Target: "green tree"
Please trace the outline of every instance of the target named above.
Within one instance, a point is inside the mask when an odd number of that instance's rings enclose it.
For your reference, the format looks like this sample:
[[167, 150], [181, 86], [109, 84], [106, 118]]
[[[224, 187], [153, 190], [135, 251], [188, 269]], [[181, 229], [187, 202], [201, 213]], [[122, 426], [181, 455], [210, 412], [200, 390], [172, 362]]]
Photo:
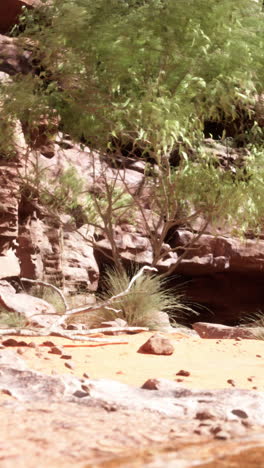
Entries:
[[[24, 10], [19, 31], [21, 45], [30, 43], [35, 52], [36, 75], [16, 76], [12, 82], [2, 87], [2, 112], [10, 118], [26, 121], [29, 129], [35, 126], [41, 116], [54, 117], [54, 111], [58, 114], [62, 130], [78, 141], [85, 141], [91, 148], [121, 156], [124, 151], [147, 160], [158, 169], [154, 177], [146, 174], [145, 181], [152, 194], [152, 209], [158, 216], [158, 224], [150, 226], [145, 223], [146, 232], [153, 241], [154, 265], [162, 258], [161, 247], [169, 229], [180, 224], [186, 225], [202, 214], [205, 227], [215, 221], [233, 221], [244, 231], [251, 226], [255, 227], [263, 219], [264, 193], [262, 179], [263, 151], [255, 145], [263, 140], [263, 134], [254, 121], [254, 105], [258, 96], [263, 90], [264, 79], [263, 54], [263, 16], [261, 4], [253, 0], [209, 0], [134, 0], [54, 0], [35, 11]], [[204, 122], [211, 119], [232, 122], [242, 117], [253, 122], [245, 140], [250, 152], [243, 165], [233, 173], [221, 169], [215, 159], [202, 150]], [[176, 167], [171, 167], [171, 154], [177, 152], [178, 158]], [[137, 209], [143, 213], [140, 197], [136, 201]]]

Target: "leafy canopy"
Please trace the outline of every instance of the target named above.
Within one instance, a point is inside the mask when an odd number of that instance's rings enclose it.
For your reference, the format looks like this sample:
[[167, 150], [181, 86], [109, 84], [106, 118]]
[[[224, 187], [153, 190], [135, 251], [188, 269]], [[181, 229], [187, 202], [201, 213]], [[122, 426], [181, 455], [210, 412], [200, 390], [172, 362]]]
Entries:
[[14, 85], [16, 100], [8, 103], [8, 110], [21, 117], [27, 116], [33, 123], [40, 114], [57, 111], [61, 118], [63, 129], [78, 139], [82, 136], [90, 145], [105, 149], [112, 135], [119, 135], [124, 139], [136, 141], [151, 150], [156, 159], [179, 143], [193, 144], [201, 134], [204, 118], [223, 116], [235, 118], [237, 101], [246, 106], [263, 87], [263, 16], [260, 3], [253, 0], [242, 0], [238, 2], [231, 0], [147, 0], [53, 0], [51, 4], [43, 3], [43, 7], [35, 12], [25, 10], [21, 21], [25, 29], [19, 38], [37, 46], [36, 59], [40, 66], [39, 76], [20, 77]]
[[[37, 71], [35, 75], [18, 76], [2, 88], [1, 100], [4, 113], [10, 118], [18, 118], [34, 128], [41, 116], [54, 118], [54, 110], [60, 117], [60, 127], [72, 137], [102, 151], [111, 150], [113, 141], [121, 141], [143, 150], [159, 164], [160, 176], [156, 187], [166, 203], [169, 218], [178, 214], [169, 207], [182, 203], [197, 213], [201, 211], [211, 219], [221, 217], [239, 219], [244, 229], [263, 217], [264, 196], [263, 183], [263, 149], [253, 148], [246, 164], [246, 178], [242, 168], [233, 174], [220, 170], [212, 159], [204, 154], [200, 147], [203, 136], [204, 121], [208, 119], [232, 121], [244, 113], [254, 119], [253, 105], [257, 95], [263, 90], [264, 78], [263, 50], [264, 26], [261, 2], [253, 0], [178, 0], [55, 0], [34, 11], [24, 11], [17, 34], [21, 41], [34, 49]], [[172, 169], [168, 162], [169, 155], [176, 147], [181, 157], [178, 167]], [[254, 125], [248, 139], [253, 141], [258, 131]], [[189, 148], [195, 149], [195, 159], [189, 156]], [[160, 202], [156, 208], [162, 209]]]

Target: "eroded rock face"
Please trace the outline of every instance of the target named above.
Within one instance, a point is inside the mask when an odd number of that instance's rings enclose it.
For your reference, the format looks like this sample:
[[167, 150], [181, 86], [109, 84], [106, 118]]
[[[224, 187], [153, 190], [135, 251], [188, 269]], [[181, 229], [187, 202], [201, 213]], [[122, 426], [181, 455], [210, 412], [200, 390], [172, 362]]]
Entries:
[[[111, 246], [103, 233], [94, 235], [94, 229], [84, 224], [83, 220], [76, 215], [74, 223], [70, 216], [55, 217], [45, 208], [39, 205], [39, 200], [31, 193], [29, 197], [21, 194], [20, 186], [23, 178], [25, 161], [22, 155], [20, 160], [7, 161], [2, 158], [0, 166], [0, 206], [2, 210], [0, 218], [0, 278], [21, 276], [33, 279], [43, 279], [64, 288], [67, 293], [94, 291], [98, 288], [99, 269], [103, 269], [111, 254]], [[188, 300], [206, 306], [211, 312], [199, 311], [203, 314], [198, 320], [232, 324], [240, 320], [243, 316], [257, 311], [263, 304], [263, 298], [264, 239], [243, 241], [222, 235], [217, 237], [207, 233], [202, 236], [199, 241], [178, 266], [175, 273], [181, 275], [182, 281], [188, 279], [186, 288]], [[45, 180], [57, 180], [64, 171], [74, 166], [78, 175], [86, 181], [87, 189], [99, 194], [104, 190], [105, 179], [116, 180], [117, 186], [122, 188], [129, 186], [131, 193], [136, 194], [143, 181], [142, 167], [130, 165], [126, 168], [117, 169], [104, 157], [60, 138], [54, 146], [54, 157], [49, 159], [40, 153], [37, 160], [45, 174]], [[138, 218], [134, 224], [127, 218], [114, 231], [117, 247], [122, 259], [126, 265], [136, 264], [140, 266], [152, 264], [152, 252], [150, 242]], [[178, 259], [177, 251], [171, 252], [169, 244], [163, 244], [164, 258], [158, 263], [159, 272], [166, 272]], [[183, 229], [177, 229], [170, 241], [173, 247], [184, 248], [192, 239], [193, 233]], [[146, 202], [145, 215], [151, 217], [151, 213]], [[32, 154], [26, 163], [34, 164]], [[75, 232], [77, 225], [79, 233]]]
[[[93, 227], [85, 226], [79, 229], [80, 234], [71, 230], [65, 225], [63, 229], [62, 269], [62, 273], [65, 287], [68, 293], [76, 293], [76, 291], [96, 291], [99, 279], [99, 269], [94, 256], [94, 252], [92, 247], [84, 238], [90, 239], [93, 234]], [[82, 233], [84, 237], [81, 236]]]
[[[183, 274], [189, 275], [206, 275], [214, 273], [231, 272], [254, 274], [262, 272], [264, 268], [264, 240], [248, 240], [243, 241], [238, 239], [220, 236], [217, 237], [209, 234], [206, 234], [200, 237], [199, 241], [183, 260], [178, 267], [178, 271]], [[184, 246], [191, 242], [193, 235], [190, 231], [178, 230], [175, 235], [175, 241], [178, 246]]]

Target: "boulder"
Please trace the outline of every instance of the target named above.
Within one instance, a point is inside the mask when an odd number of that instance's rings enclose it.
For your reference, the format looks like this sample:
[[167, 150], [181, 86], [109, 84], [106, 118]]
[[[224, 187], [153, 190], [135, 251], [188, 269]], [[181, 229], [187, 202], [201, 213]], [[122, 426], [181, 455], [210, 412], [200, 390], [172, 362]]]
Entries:
[[174, 348], [169, 339], [164, 336], [160, 334], [156, 333], [149, 338], [138, 350], [139, 353], [153, 354], [158, 355], [169, 355], [173, 354], [174, 350]]
[[26, 319], [28, 323], [35, 326], [44, 327], [48, 327], [54, 324], [58, 319], [58, 317], [53, 306], [42, 299], [35, 297], [22, 293], [14, 294], [0, 290], [0, 304], [5, 310], [16, 313], [20, 315]]

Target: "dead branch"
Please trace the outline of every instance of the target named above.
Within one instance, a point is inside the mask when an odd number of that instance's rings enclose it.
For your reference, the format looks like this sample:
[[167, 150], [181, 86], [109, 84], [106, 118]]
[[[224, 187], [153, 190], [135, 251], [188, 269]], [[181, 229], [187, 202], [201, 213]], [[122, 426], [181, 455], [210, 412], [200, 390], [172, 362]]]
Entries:
[[[132, 286], [137, 279], [142, 275], [145, 270], [156, 271], [158, 270], [155, 267], [143, 266], [138, 272], [131, 280], [126, 290], [116, 295], [111, 297], [111, 298], [96, 305], [88, 305], [88, 304], [81, 307], [67, 310], [65, 314], [62, 315], [55, 325], [56, 326], [60, 325], [67, 317], [81, 314], [85, 312], [91, 312], [102, 309], [103, 308], [110, 305], [114, 302], [128, 294]], [[52, 326], [51, 329], [52, 331]]]
[[[36, 330], [28, 329], [24, 329], [8, 328], [0, 329], [0, 336], [10, 336], [10, 335], [30, 337], [40, 337], [56, 336], [61, 337], [72, 340], [86, 341], [103, 342], [115, 343], [115, 341], [104, 338], [99, 338], [91, 337], [91, 335], [107, 332], [128, 332], [137, 333], [150, 330], [149, 328], [143, 327], [107, 327], [89, 330], [81, 330], [71, 331], [55, 329], [53, 331], [50, 329], [40, 329]], [[120, 342], [120, 340], [117, 341]]]

